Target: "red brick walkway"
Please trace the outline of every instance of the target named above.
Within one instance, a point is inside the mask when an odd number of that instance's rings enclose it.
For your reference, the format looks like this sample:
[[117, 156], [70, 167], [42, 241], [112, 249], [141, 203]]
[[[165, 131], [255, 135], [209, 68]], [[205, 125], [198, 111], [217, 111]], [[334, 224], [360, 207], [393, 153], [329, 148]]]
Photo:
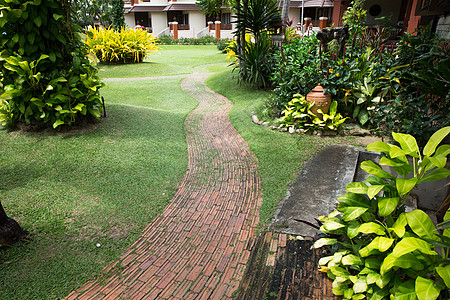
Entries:
[[247, 144], [230, 123], [228, 115], [231, 105], [227, 99], [206, 89], [203, 83], [205, 78], [200, 75], [191, 75], [182, 81], [182, 88], [198, 100], [199, 105], [188, 117], [185, 124], [189, 156], [188, 170], [171, 202], [160, 216], [148, 225], [141, 237], [121, 256], [120, 260], [105, 268], [103, 279], [88, 283], [70, 294], [66, 299], [227, 299], [235, 294], [245, 269], [249, 257], [258, 220], [258, 212], [261, 201], [260, 192], [260, 178], [256, 159], [249, 149]]

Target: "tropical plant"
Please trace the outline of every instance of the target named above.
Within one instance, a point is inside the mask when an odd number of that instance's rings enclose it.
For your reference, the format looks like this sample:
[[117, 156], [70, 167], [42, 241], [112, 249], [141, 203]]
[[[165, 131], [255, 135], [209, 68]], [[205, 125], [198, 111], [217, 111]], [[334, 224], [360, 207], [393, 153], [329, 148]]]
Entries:
[[85, 42], [90, 51], [103, 63], [137, 63], [142, 62], [144, 58], [154, 54], [158, 49], [156, 38], [146, 30], [138, 29], [123, 28], [119, 31], [111, 29], [90, 27], [88, 31], [88, 37]]
[[271, 29], [276, 23], [281, 22], [281, 17], [277, 2], [273, 0], [248, 0], [245, 4], [235, 7], [236, 13], [236, 34], [245, 33], [249, 33], [255, 38], [255, 43], [259, 43], [260, 37], [266, 34], [267, 30]]
[[233, 7], [234, 5], [234, 1], [232, 0], [196, 0], [196, 5], [200, 7], [200, 9], [205, 15], [210, 16], [220, 16], [221, 11], [222, 7]]
[[55, 128], [64, 124], [71, 125], [83, 119], [93, 117], [99, 119], [101, 115], [102, 104], [100, 99], [99, 90], [103, 85], [96, 75], [98, 70], [89, 60], [87, 50], [81, 42], [81, 29], [70, 23], [70, 7], [62, 2], [55, 0], [44, 1], [38, 0], [31, 1], [15, 0], [0, 3], [0, 9], [2, 16], [0, 20], [1, 35], [0, 40], [2, 47], [0, 54], [0, 120], [3, 125], [13, 125], [19, 123], [23, 123], [35, 125], [51, 125]]
[[363, 9], [364, 4], [365, 0], [353, 0], [350, 7], [344, 12], [342, 19], [344, 25], [348, 25], [353, 29], [357, 28], [358, 27], [362, 27], [366, 19], [366, 17], [367, 11]]
[[98, 22], [104, 27], [109, 27], [111, 24], [111, 0], [73, 0], [71, 3], [71, 11], [72, 21], [76, 24], [82, 27], [94, 26], [94, 22]]
[[450, 210], [445, 217], [445, 222], [436, 228], [428, 215], [420, 209], [405, 213], [405, 203], [414, 188], [424, 182], [440, 180], [450, 176], [450, 170], [445, 168], [450, 149], [450, 145], [438, 145], [450, 132], [450, 127], [444, 127], [433, 134], [421, 152], [414, 137], [408, 134], [392, 133], [399, 146], [377, 141], [366, 148], [370, 151], [379, 151], [383, 154], [379, 164], [393, 168], [392, 173], [385, 171], [377, 164], [371, 161], [361, 162], [361, 168], [371, 175], [365, 182], [353, 182], [346, 186], [348, 193], [338, 197], [339, 202], [336, 210], [326, 217], [319, 218], [323, 223], [320, 230], [327, 236], [316, 241], [315, 248], [331, 245], [331, 255], [321, 258], [319, 262], [322, 271], [326, 272], [333, 281], [333, 293], [347, 299], [384, 299], [390, 295], [391, 299], [449, 299], [450, 295], [450, 230], [448, 225], [450, 221]]
[[239, 70], [240, 75], [239, 79], [244, 82], [259, 88], [263, 88], [270, 85], [270, 76], [273, 71], [272, 42], [267, 32], [259, 34], [259, 41], [247, 42], [244, 50], [242, 54], [237, 54], [237, 58], [241, 61], [241, 65], [236, 65], [235, 68]]
[[124, 11], [124, 1], [122, 0], [110, 0], [112, 8], [111, 9], [111, 14], [112, 28], [116, 30], [121, 30], [126, 26], [125, 22]]
[[325, 113], [320, 109], [318, 109], [318, 111], [319, 115], [315, 117], [312, 121], [316, 128], [321, 129], [330, 130], [334, 131], [338, 130], [339, 126], [346, 121], [347, 118], [344, 118], [341, 114], [337, 112], [337, 108], [338, 104], [337, 101], [332, 101], [332, 102], [329, 109], [329, 113]]
[[329, 113], [324, 113], [321, 109], [317, 109], [319, 114], [314, 114], [310, 109], [315, 105], [314, 101], [307, 101], [303, 95], [296, 94], [292, 100], [288, 104], [282, 114], [284, 115], [279, 119], [280, 127], [290, 127], [302, 129], [306, 131], [313, 129], [336, 131], [342, 123], [344, 123], [347, 118], [342, 117], [341, 113], [337, 113], [338, 102], [333, 100], [330, 106]]

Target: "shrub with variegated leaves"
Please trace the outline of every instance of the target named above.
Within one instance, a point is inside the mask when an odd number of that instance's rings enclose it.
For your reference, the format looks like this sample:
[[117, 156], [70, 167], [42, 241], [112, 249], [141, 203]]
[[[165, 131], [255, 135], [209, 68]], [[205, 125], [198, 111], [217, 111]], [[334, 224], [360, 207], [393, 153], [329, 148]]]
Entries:
[[157, 44], [157, 40], [152, 34], [145, 30], [141, 29], [122, 28], [120, 31], [118, 30], [91, 27], [87, 32], [88, 37], [85, 43], [93, 54], [103, 63], [138, 63], [142, 62], [144, 58], [148, 58], [150, 55], [155, 53], [159, 48]]
[[393, 133], [393, 137], [399, 146], [382, 142], [372, 143], [366, 148], [370, 151], [378, 151], [383, 154], [378, 164], [391, 167], [394, 172], [388, 172], [372, 161], [361, 162], [361, 168], [370, 175], [365, 182], [353, 182], [346, 186], [348, 193], [339, 197], [339, 202], [336, 210], [326, 217], [319, 218], [323, 223], [320, 229], [326, 236], [315, 242], [315, 247], [331, 246], [331, 254], [319, 260], [320, 270], [326, 272], [333, 281], [333, 293], [347, 299], [413, 299], [425, 300], [450, 299], [450, 209], [443, 218], [443, 222], [435, 226], [431, 219], [424, 211], [417, 209], [410, 212], [405, 212], [405, 202], [413, 189], [422, 183], [444, 179], [450, 176], [450, 170], [446, 168], [447, 157], [450, 153], [450, 145], [439, 145], [444, 138], [450, 134], [450, 127], [444, 127], [433, 134], [421, 152], [415, 138], [407, 134]]

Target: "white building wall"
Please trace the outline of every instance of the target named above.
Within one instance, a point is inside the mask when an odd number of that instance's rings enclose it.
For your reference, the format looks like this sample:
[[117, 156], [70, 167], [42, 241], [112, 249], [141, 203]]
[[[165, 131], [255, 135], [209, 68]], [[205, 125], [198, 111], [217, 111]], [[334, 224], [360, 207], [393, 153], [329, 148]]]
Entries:
[[440, 16], [437, 24], [436, 33], [439, 36], [447, 40], [450, 40], [450, 14], [446, 14], [448, 15], [444, 15]]
[[149, 14], [151, 14], [153, 34], [156, 35], [168, 27], [167, 18], [167, 13], [165, 12], [153, 12]]
[[195, 37], [196, 34], [201, 30], [207, 27], [206, 24], [206, 16], [200, 11], [190, 11], [189, 14], [189, 22], [190, 28], [194, 34], [190, 37]]
[[126, 26], [131, 27], [129, 28], [134, 28], [135, 26], [135, 20], [134, 13], [129, 13], [124, 15], [125, 19], [125, 22]]

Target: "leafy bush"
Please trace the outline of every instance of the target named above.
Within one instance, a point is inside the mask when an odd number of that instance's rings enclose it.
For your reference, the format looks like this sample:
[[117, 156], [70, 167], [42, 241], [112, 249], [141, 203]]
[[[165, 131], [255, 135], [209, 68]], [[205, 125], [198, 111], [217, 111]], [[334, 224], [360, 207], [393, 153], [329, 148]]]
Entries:
[[226, 49], [233, 40], [229, 39], [220, 39], [217, 44], [217, 49], [222, 52], [225, 53], [227, 52]]
[[174, 40], [172, 36], [164, 35], [159, 38], [159, 43], [162, 44], [171, 45], [175, 44], [190, 45], [203, 45], [214, 44], [218, 44], [221, 40], [216, 38], [212, 36], [204, 36], [200, 38], [180, 38], [176, 40]]
[[149, 57], [150, 54], [154, 54], [158, 49], [157, 40], [154, 36], [145, 30], [139, 29], [132, 29], [123, 27], [120, 31], [111, 29], [90, 27], [87, 33], [88, 37], [85, 43], [91, 52], [103, 63], [141, 63], [145, 57]]
[[319, 109], [318, 111], [319, 115], [314, 114], [311, 109], [314, 105], [314, 101], [310, 102], [306, 101], [305, 97], [297, 93], [292, 100], [288, 104], [282, 113], [283, 115], [279, 121], [283, 127], [289, 127], [305, 129], [305, 131], [312, 129], [330, 130], [334, 131], [338, 129], [341, 124], [345, 122], [346, 118], [343, 118], [340, 113], [337, 113], [337, 101], [332, 101], [330, 106], [329, 113], [324, 113]]
[[449, 299], [450, 283], [450, 209], [446, 215], [443, 223], [437, 229], [428, 215], [420, 209], [405, 213], [405, 202], [412, 190], [418, 185], [424, 182], [440, 180], [450, 176], [450, 170], [444, 168], [450, 151], [450, 145], [437, 146], [450, 132], [450, 127], [444, 127], [433, 134], [421, 153], [415, 138], [407, 134], [393, 133], [393, 137], [401, 146], [393, 145], [377, 141], [366, 148], [370, 151], [379, 151], [383, 153], [379, 164], [392, 167], [395, 171], [395, 176], [371, 161], [362, 161], [361, 168], [371, 175], [365, 182], [353, 182], [346, 186], [348, 193], [339, 197], [337, 209], [328, 216], [319, 218], [323, 223], [320, 229], [327, 236], [315, 242], [316, 249], [325, 245], [332, 245], [332, 254], [320, 259], [321, 270], [327, 273], [333, 281], [333, 293], [347, 299], [384, 299], [388, 297], [399, 299]]
[[81, 43], [81, 28], [72, 26], [66, 22], [66, 16], [70, 17], [70, 7], [63, 5], [61, 1], [53, 0], [44, 1], [38, 0], [26, 1], [16, 0], [0, 3], [1, 16], [0, 23], [1, 32], [0, 41], [2, 48], [0, 55], [0, 120], [3, 125], [12, 125], [22, 122], [35, 125], [51, 124], [55, 127], [65, 124], [74, 124], [82, 119], [91, 117], [100, 118], [102, 108], [99, 91], [103, 84], [96, 75], [98, 70], [88, 59], [86, 47]]
[[306, 95], [316, 86], [320, 79], [318, 50], [319, 42], [315, 36], [307, 36], [301, 39], [295, 39], [288, 43], [284, 43], [281, 50], [276, 52], [274, 56], [275, 67], [275, 71], [272, 75], [272, 80], [275, 87], [267, 104], [268, 109], [273, 112], [272, 117], [279, 117], [284, 108], [293, 97], [294, 94], [299, 94]]

